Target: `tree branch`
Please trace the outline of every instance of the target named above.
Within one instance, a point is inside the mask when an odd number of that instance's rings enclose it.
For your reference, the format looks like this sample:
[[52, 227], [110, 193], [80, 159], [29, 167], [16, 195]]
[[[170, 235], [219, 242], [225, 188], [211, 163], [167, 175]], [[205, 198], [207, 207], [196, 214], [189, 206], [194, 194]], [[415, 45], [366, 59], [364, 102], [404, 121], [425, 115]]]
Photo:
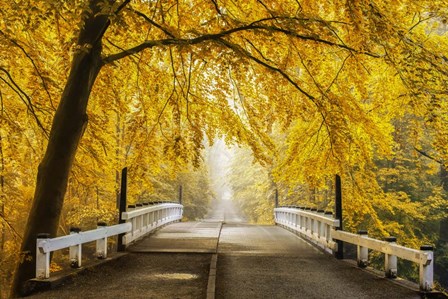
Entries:
[[115, 14], [118, 14], [124, 7], [130, 3], [130, 0], [124, 0], [117, 8], [115, 11]]
[[232, 50], [237, 53], [239, 53], [249, 59], [252, 60], [268, 69], [277, 73], [278, 73], [289, 82], [298, 90], [309, 99], [315, 103], [316, 98], [307, 92], [303, 89], [287, 74], [282, 70], [263, 61], [249, 53], [249, 52], [238, 45], [233, 44], [223, 39], [219, 39], [219, 42], [228, 48]]
[[172, 45], [183, 46], [200, 44], [200, 43], [208, 41], [222, 41], [223, 37], [229, 36], [235, 33], [247, 31], [260, 30], [268, 32], [275, 32], [282, 33], [289, 36], [303, 40], [326, 44], [327, 45], [341, 48], [355, 53], [362, 54], [377, 58], [381, 57], [380, 55], [373, 53], [357, 50], [346, 45], [330, 41], [323, 39], [316, 35], [304, 35], [280, 27], [261, 25], [257, 25], [258, 21], [250, 24], [223, 31], [219, 33], [209, 34], [204, 34], [197, 37], [188, 39], [182, 38], [173, 38], [157, 40], [146, 41], [134, 47], [116, 54], [109, 55], [103, 59], [103, 64], [107, 64], [134, 54], [141, 51], [158, 46], [165, 46]]
[[42, 85], [50, 101], [51, 107], [55, 110], [56, 110], [55, 106], [54, 106], [52, 98], [50, 94], [46, 83], [41, 73], [33, 59], [31, 57], [24, 48], [24, 47], [19, 44], [18, 42], [13, 39], [9, 37], [1, 30], [0, 29], [0, 34], [1, 34], [8, 40], [13, 44], [19, 48], [31, 62], [42, 83]]
[[215, 9], [218, 14], [218, 15], [222, 15], [216, 0], [211, 0], [211, 1], [213, 4]]
[[134, 13], [146, 20], [149, 23], [162, 31], [168, 36], [172, 38], [176, 38], [174, 37], [176, 36], [167, 29], [160, 25], [143, 13], [134, 9], [130, 7], [127, 9]]
[[[41, 128], [47, 138], [49, 135], [47, 131], [39, 119], [35, 112], [33, 104], [30, 97], [24, 92], [14, 80], [8, 71], [2, 67], [0, 67], [0, 70], [4, 72], [8, 78], [10, 80], [11, 84], [4, 79], [0, 77], [0, 79], [8, 85], [19, 97], [24, 103], [28, 109], [28, 110], [33, 116], [34, 117], [39, 128]], [[26, 99], [26, 101], [23, 99], [22, 94]], [[10, 85], [12, 84], [13, 86]]]
[[414, 146], [415, 147], [413, 147], [415, 151], [416, 151], [423, 156], [432, 160], [442, 165], [444, 164], [442, 160], [437, 159], [424, 151], [419, 149], [418, 148]]

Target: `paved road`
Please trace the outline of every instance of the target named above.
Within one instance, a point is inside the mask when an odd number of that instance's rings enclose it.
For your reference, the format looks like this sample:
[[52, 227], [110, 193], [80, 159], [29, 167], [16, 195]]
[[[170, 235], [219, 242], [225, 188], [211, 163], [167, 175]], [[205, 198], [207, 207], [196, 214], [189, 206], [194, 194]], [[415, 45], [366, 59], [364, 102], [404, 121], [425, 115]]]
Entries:
[[223, 225], [218, 250], [218, 256], [216, 290], [216, 298], [234, 299], [253, 298], [368, 298], [421, 298], [417, 293], [390, 282], [384, 278], [378, 277], [357, 268], [344, 261], [339, 261], [327, 254], [323, 253], [293, 234], [279, 227], [267, 226], [257, 226], [237, 223]]
[[360, 269], [344, 261], [340, 261], [327, 254], [325, 254], [294, 234], [277, 226], [262, 226], [246, 224], [230, 202], [223, 204], [232, 219], [224, 224], [221, 231], [218, 248], [218, 256], [216, 290], [216, 298], [230, 299], [261, 298], [330, 298], [338, 299], [355, 298], [421, 298], [417, 293], [391, 282], [384, 278], [375, 276]]
[[63, 288], [35, 296], [33, 298], [187, 298], [195, 299], [205, 298], [212, 255], [218, 253], [215, 298], [234, 299], [279, 298], [421, 298], [417, 293], [361, 270], [343, 261], [339, 261], [328, 255], [323, 253], [292, 233], [276, 226], [260, 226], [248, 224], [233, 206], [231, 201], [221, 201], [203, 221], [178, 223], [167, 226], [129, 249], [131, 253], [126, 257], [91, 271]]
[[155, 253], [131, 253], [121, 258], [91, 269], [76, 277], [70, 282], [56, 289], [40, 293], [26, 298], [41, 299], [139, 299], [190, 299], [205, 298], [211, 257], [211, 254]]

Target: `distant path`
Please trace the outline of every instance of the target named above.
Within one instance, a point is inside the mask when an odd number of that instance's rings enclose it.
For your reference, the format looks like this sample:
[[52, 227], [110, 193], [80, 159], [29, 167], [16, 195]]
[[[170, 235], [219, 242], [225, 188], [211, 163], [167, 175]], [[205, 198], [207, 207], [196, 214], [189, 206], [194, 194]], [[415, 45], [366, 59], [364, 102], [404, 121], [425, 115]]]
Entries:
[[211, 222], [215, 221], [227, 223], [236, 223], [247, 222], [246, 217], [241, 214], [241, 212], [236, 209], [233, 201], [229, 200], [221, 200], [216, 203], [216, 206], [213, 206], [210, 212], [206, 216], [204, 221]]
[[[361, 270], [354, 266], [323, 253], [289, 231], [276, 226], [262, 226], [248, 224], [243, 216], [236, 209], [231, 201], [221, 201], [202, 221], [176, 223], [167, 226], [127, 249], [130, 253], [125, 257], [97, 268], [75, 279], [73, 283], [59, 289], [34, 296], [31, 298], [149, 298], [166, 299], [170, 298], [191, 299], [206, 298], [208, 288], [213, 287], [215, 298], [219, 299], [290, 298], [334, 298], [338, 299], [355, 298], [398, 298], [403, 299], [420, 297], [417, 293]], [[213, 255], [217, 260], [216, 276], [210, 275]]]

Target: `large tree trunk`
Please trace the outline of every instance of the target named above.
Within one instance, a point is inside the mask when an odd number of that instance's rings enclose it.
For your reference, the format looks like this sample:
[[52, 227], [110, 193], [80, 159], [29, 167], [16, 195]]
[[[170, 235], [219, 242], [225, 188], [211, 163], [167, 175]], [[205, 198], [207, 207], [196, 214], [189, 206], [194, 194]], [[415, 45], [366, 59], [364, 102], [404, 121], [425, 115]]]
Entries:
[[35, 276], [35, 266], [36, 234], [41, 233], [49, 233], [52, 237], [56, 236], [59, 220], [61, 213], [69, 175], [78, 145], [87, 124], [87, 117], [86, 110], [89, 97], [95, 80], [102, 66], [101, 55], [101, 39], [109, 24], [108, 18], [103, 14], [97, 14], [100, 9], [97, 4], [103, 1], [97, 0], [90, 0], [90, 13], [84, 12], [87, 17], [79, 35], [78, 44], [78, 50], [74, 56], [69, 77], [67, 82], [54, 118], [45, 155], [38, 168], [37, 183], [32, 206], [26, 226], [21, 247], [21, 259], [16, 269], [12, 289], [12, 296], [25, 295], [30, 291], [25, 283]]

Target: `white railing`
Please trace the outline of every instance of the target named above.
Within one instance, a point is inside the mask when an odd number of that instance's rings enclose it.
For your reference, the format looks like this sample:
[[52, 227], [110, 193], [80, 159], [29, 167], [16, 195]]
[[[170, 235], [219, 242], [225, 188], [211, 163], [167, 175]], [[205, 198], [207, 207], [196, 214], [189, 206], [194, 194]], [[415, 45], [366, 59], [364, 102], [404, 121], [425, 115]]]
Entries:
[[332, 228], [339, 226], [339, 220], [333, 219], [331, 215], [323, 213], [319, 213], [301, 209], [281, 207], [274, 209], [275, 217], [275, 222], [280, 225], [299, 233], [299, 234], [325, 250], [334, 251], [336, 248], [336, 244], [333, 240], [332, 235]]
[[433, 248], [430, 246], [423, 246], [418, 250], [405, 247], [396, 244], [396, 238], [390, 237], [383, 241], [367, 237], [367, 231], [361, 231], [357, 234], [334, 229], [339, 226], [339, 220], [334, 219], [317, 212], [294, 208], [281, 208], [274, 209], [275, 221], [278, 224], [296, 232], [328, 251], [337, 251], [337, 240], [353, 244], [357, 246], [357, 260], [359, 268], [368, 266], [368, 250], [371, 249], [385, 254], [385, 273], [386, 277], [391, 278], [397, 277], [397, 258], [408, 260], [419, 264], [419, 286], [422, 291], [430, 291], [434, 288], [433, 277], [433, 269], [434, 261]]
[[98, 228], [90, 231], [82, 232], [78, 229], [71, 229], [70, 235], [63, 236], [55, 238], [49, 238], [49, 234], [39, 234], [36, 241], [36, 278], [41, 279], [46, 279], [50, 277], [50, 256], [51, 252], [67, 248], [69, 248], [70, 265], [74, 268], [81, 268], [82, 260], [82, 244], [90, 242], [96, 241], [96, 254], [97, 258], [103, 259], [107, 257], [107, 238], [113, 236], [126, 233], [123, 237], [123, 244], [128, 245], [137, 239], [142, 237], [159, 227], [172, 222], [182, 220], [183, 206], [179, 204], [168, 203], [149, 206], [146, 204], [132, 208], [128, 211], [122, 213], [122, 218], [128, 222], [111, 226], [106, 226], [102, 223], [98, 224]]
[[50, 256], [51, 252], [66, 248], [70, 249], [69, 255], [70, 259], [70, 265], [75, 268], [81, 267], [82, 259], [82, 244], [89, 242], [96, 241], [96, 254], [98, 258], [107, 258], [107, 238], [116, 235], [130, 231], [133, 227], [129, 222], [108, 227], [103, 226], [96, 229], [84, 232], [80, 232], [79, 230], [72, 230], [70, 235], [63, 236], [55, 238], [49, 238], [48, 234], [39, 234], [36, 243], [36, 278], [41, 279], [45, 279], [50, 277]]
[[333, 231], [332, 234], [334, 239], [340, 240], [352, 244], [357, 245], [358, 249], [358, 254], [357, 258], [359, 267], [366, 267], [368, 264], [368, 248], [385, 254], [385, 263], [384, 267], [386, 277], [391, 278], [397, 278], [397, 258], [399, 258], [419, 264], [419, 286], [422, 291], [430, 291], [434, 288], [433, 277], [434, 254], [432, 246], [421, 246], [420, 250], [409, 248], [396, 244], [396, 237], [387, 238], [383, 241], [367, 237], [367, 233], [355, 234], [343, 231]]
[[153, 230], [161, 226], [171, 222], [177, 221], [182, 219], [183, 207], [181, 204], [169, 203], [158, 205], [137, 207], [122, 213], [122, 219], [132, 223], [132, 230], [123, 237], [123, 244], [127, 245], [147, 234]]

